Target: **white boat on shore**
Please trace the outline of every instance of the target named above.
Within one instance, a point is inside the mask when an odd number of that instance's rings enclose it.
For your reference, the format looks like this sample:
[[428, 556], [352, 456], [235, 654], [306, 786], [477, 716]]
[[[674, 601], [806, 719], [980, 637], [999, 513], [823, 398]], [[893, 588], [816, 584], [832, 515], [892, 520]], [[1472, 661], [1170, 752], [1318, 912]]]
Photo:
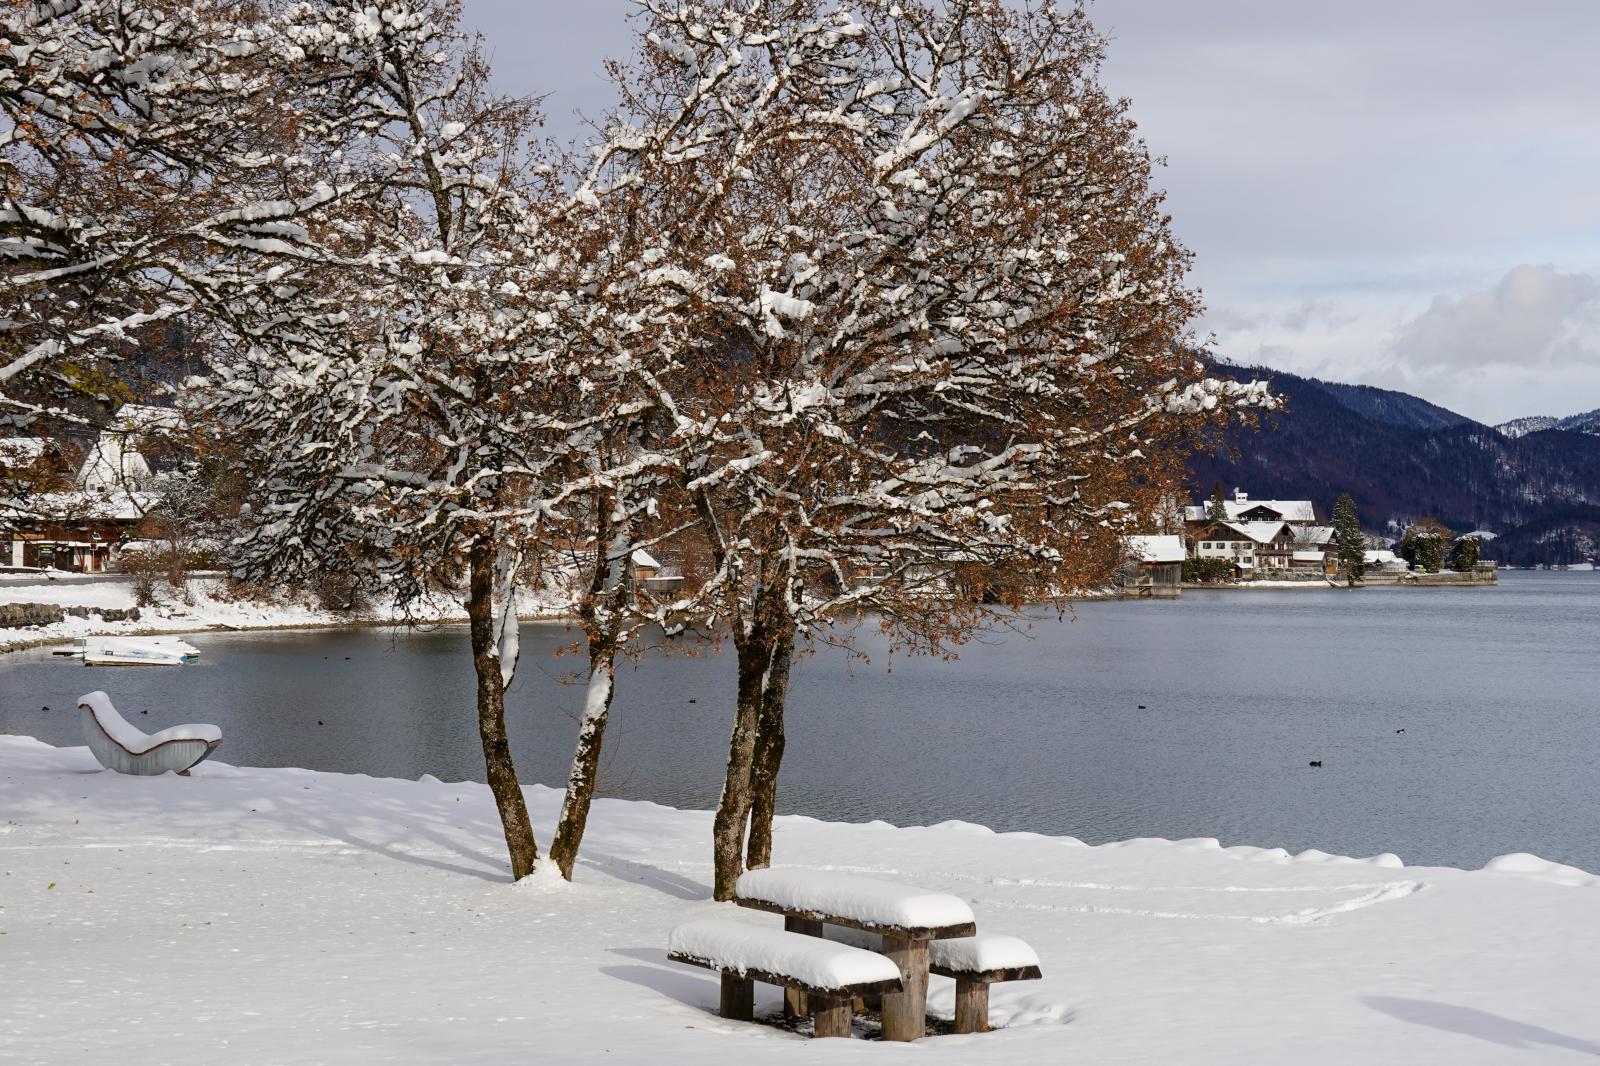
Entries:
[[177, 637], [127, 637], [91, 636], [75, 639], [70, 650], [59, 651], [54, 654], [80, 659], [86, 666], [132, 665], [188, 665], [198, 661], [201, 653], [196, 647]]

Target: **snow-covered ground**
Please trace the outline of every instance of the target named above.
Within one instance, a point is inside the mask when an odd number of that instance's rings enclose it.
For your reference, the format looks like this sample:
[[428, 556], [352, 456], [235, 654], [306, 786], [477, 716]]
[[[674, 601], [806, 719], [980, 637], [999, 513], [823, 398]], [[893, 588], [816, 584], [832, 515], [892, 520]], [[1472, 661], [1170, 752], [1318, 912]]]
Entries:
[[[162, 603], [141, 609], [139, 620], [109, 622], [93, 615], [86, 619], [68, 615], [61, 623], [43, 626], [0, 627], [0, 652], [30, 645], [71, 639], [84, 635], [192, 631], [208, 629], [274, 629], [399, 621], [397, 614], [381, 605], [361, 612], [335, 612], [320, 608], [310, 596], [282, 597], [270, 602], [229, 597], [221, 580], [201, 577], [188, 581], [191, 603], [185, 603], [165, 586], [159, 587]], [[15, 575], [0, 576], [0, 603], [43, 603], [74, 607], [126, 609], [135, 606], [134, 588], [130, 578], [62, 574], [51, 580]], [[559, 596], [522, 591], [519, 595], [518, 613], [524, 618], [555, 617], [568, 609]], [[465, 611], [453, 600], [443, 599], [417, 609], [417, 617], [432, 622], [465, 621]]]
[[[510, 886], [495, 812], [483, 786], [202, 764], [191, 778], [135, 778], [101, 772], [87, 750], [0, 736], [0, 1063], [689, 1063], [810, 1062], [1279, 1064], [1568, 1062], [1600, 1054], [1600, 896], [1594, 876], [1518, 856], [1483, 871], [1403, 867], [1390, 855], [1364, 861], [1194, 842], [1135, 841], [1102, 847], [958, 824], [913, 829], [780, 818], [775, 851], [781, 863], [840, 869], [956, 894], [971, 904], [982, 932], [1019, 935], [1039, 951], [1046, 978], [993, 989], [994, 1033], [893, 1045], [864, 1041], [815, 1043], [774, 1027], [720, 1021], [715, 975], [664, 960], [669, 930], [684, 920], [716, 916], [769, 928], [777, 918], [709, 902], [711, 815], [635, 802], [598, 800], [576, 885], [541, 877]], [[528, 795], [546, 843], [560, 796], [534, 787]], [[951, 1014], [952, 983], [933, 978], [929, 1009]], [[778, 993], [761, 986], [757, 1011], [776, 1009]]]

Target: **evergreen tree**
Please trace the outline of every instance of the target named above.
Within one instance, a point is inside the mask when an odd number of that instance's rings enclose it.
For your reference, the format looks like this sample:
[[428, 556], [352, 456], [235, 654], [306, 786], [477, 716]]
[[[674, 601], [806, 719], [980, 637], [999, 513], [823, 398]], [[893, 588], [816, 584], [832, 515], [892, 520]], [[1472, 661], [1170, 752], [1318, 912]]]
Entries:
[[1334, 506], [1332, 519], [1340, 569], [1344, 572], [1348, 586], [1352, 587], [1364, 577], [1365, 542], [1356, 506], [1352, 497], [1346, 493], [1339, 496]]
[[1219, 522], [1227, 521], [1228, 517], [1224, 499], [1222, 482], [1219, 480], [1214, 483], [1213, 491], [1206, 512], [1206, 521]]
[[1461, 572], [1470, 572], [1475, 568], [1479, 560], [1481, 553], [1479, 540], [1475, 537], [1466, 537], [1456, 542], [1450, 553], [1450, 564], [1452, 569]]
[[1429, 573], [1437, 573], [1441, 570], [1448, 555], [1453, 532], [1435, 518], [1425, 517], [1412, 524], [1405, 533], [1400, 543], [1400, 552], [1408, 563]]

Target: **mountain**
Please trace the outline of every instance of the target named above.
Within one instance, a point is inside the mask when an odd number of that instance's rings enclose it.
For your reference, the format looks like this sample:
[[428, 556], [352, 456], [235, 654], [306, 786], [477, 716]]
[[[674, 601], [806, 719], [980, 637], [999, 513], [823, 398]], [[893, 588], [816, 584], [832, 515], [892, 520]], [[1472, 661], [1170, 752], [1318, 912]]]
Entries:
[[1496, 539], [1484, 549], [1485, 555], [1510, 565], [1521, 566], [1583, 562], [1600, 563], [1600, 505], [1582, 505], [1570, 509], [1562, 510], [1520, 527]]
[[1600, 408], [1591, 411], [1567, 417], [1559, 420], [1555, 428], [1593, 434], [1600, 434]]
[[1322, 382], [1322, 386], [1343, 406], [1374, 421], [1392, 425], [1421, 429], [1439, 429], [1472, 423], [1471, 419], [1408, 394], [1369, 386]]
[[1517, 438], [1532, 433], [1556, 428], [1560, 420], [1549, 416], [1527, 416], [1499, 424], [1494, 427], [1505, 436], [1509, 438]]
[[1515, 419], [1498, 425], [1494, 427], [1504, 435], [1513, 438], [1553, 429], [1600, 434], [1600, 409], [1559, 419], [1549, 416], [1532, 416]]
[[[1244, 370], [1222, 366], [1222, 373], [1270, 378], [1274, 391], [1287, 398], [1287, 408], [1264, 419], [1260, 431], [1231, 430], [1217, 452], [1192, 458], [1190, 489], [1197, 500], [1207, 496], [1216, 480], [1260, 498], [1310, 499], [1326, 519], [1339, 492], [1352, 493], [1367, 529], [1395, 536], [1416, 518], [1431, 514], [1458, 532], [1481, 528], [1503, 535], [1494, 552], [1514, 552], [1520, 564], [1589, 561], [1600, 548], [1600, 537], [1590, 536], [1600, 504], [1600, 434], [1557, 426], [1510, 435], [1402, 392], [1333, 383], [1262, 368]], [[1591, 416], [1576, 416], [1575, 427]]]

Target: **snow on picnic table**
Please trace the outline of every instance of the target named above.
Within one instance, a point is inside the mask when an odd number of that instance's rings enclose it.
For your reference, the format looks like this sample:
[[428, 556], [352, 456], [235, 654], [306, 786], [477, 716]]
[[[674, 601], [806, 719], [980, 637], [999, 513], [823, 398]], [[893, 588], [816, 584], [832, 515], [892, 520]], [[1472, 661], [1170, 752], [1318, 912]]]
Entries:
[[[919, 1063], [1388, 1064], [1562, 1063], [1600, 1054], [1600, 928], [1595, 877], [1521, 855], [1480, 873], [1187, 841], [1138, 840], [1103, 846], [956, 824], [911, 829], [779, 818], [774, 852], [780, 862], [900, 881], [960, 896], [975, 908], [982, 931], [1020, 936], [1038, 951], [1046, 977], [992, 988], [993, 1034], [932, 1038], [903, 1049], [866, 1041], [815, 1043], [779, 1028], [720, 1020], [716, 974], [666, 961], [669, 931], [696, 918], [752, 919], [754, 914], [709, 900], [711, 814], [598, 799], [574, 885], [541, 876], [510, 886], [496, 813], [484, 786], [200, 764], [191, 779], [104, 774], [85, 748], [53, 748], [26, 737], [0, 737], [0, 1063], [589, 1063], [883, 1062], [913, 1054]], [[532, 815], [547, 844], [561, 794], [530, 787]], [[954, 981], [930, 980], [930, 1012], [951, 1016]], [[757, 1015], [778, 1010], [780, 990], [758, 984]]]
[[1041, 965], [1037, 954], [1030, 945], [1018, 937], [1001, 934], [981, 933], [976, 937], [954, 938], [934, 941], [929, 944], [930, 965], [962, 973], [985, 973], [1002, 970], [1024, 969]]
[[814, 989], [840, 989], [854, 985], [900, 980], [898, 965], [883, 955], [774, 927], [721, 919], [699, 919], [674, 928], [668, 938], [668, 951], [704, 962], [715, 969], [743, 974], [751, 970], [790, 977]]
[[969, 924], [976, 921], [971, 907], [963, 900], [948, 893], [934, 892], [914, 886], [845, 873], [811, 869], [767, 868], [745, 872], [735, 884], [738, 898], [767, 902], [788, 911], [804, 911], [849, 919], [877, 927], [926, 928]]

